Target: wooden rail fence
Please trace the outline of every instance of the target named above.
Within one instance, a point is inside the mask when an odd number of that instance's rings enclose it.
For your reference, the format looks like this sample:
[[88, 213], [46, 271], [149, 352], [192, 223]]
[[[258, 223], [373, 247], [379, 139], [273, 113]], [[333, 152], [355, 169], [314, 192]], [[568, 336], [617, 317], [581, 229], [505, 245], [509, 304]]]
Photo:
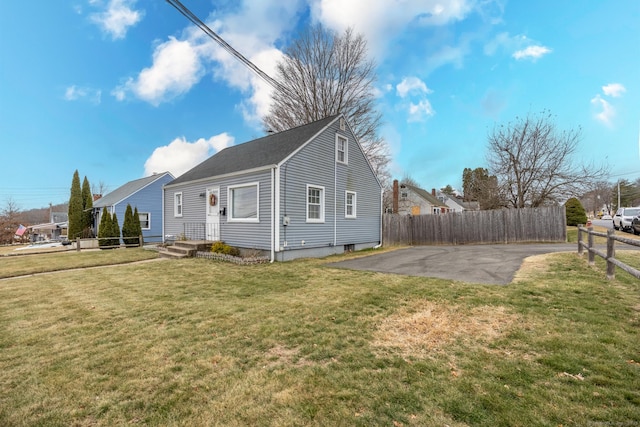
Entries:
[[[640, 241], [616, 235], [614, 230], [609, 230], [605, 233], [593, 231], [593, 227], [584, 228], [581, 224], [578, 228], [578, 252], [581, 256], [586, 248], [588, 252], [588, 261], [589, 265], [595, 265], [595, 255], [599, 256], [607, 261], [607, 267], [606, 271], [607, 279], [614, 279], [616, 266], [627, 272], [640, 280], [640, 270], [634, 268], [623, 263], [615, 258], [615, 243], [616, 241], [630, 245], [640, 247]], [[606, 248], [606, 253], [599, 250], [594, 247], [594, 236], [603, 237], [607, 239]], [[587, 236], [587, 241], [585, 244], [583, 236], [586, 232]]]
[[414, 215], [384, 214], [383, 219], [383, 245], [388, 246], [400, 245], [475, 244], [538, 242], [566, 242], [566, 219], [564, 206], [552, 206], [539, 208], [494, 210], [488, 211], [470, 211], [437, 215]]

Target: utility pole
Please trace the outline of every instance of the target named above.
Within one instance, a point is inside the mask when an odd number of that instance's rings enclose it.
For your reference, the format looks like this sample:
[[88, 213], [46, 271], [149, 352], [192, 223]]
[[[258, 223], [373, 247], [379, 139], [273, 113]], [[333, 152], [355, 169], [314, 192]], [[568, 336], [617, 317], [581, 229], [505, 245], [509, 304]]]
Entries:
[[620, 180], [618, 180], [617, 186], [618, 194], [617, 207], [618, 209], [622, 206], [620, 206], [621, 201], [620, 190]]

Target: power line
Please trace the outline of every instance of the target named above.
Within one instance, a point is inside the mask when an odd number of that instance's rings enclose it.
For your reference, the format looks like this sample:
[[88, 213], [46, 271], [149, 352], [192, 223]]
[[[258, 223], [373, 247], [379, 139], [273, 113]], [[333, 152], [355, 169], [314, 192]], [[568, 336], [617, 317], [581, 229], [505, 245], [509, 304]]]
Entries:
[[207, 35], [221, 46], [225, 50], [237, 59], [272, 87], [273, 88], [288, 93], [288, 89], [283, 86], [259, 68], [243, 55], [235, 49], [221, 37], [210, 28], [185, 6], [178, 0], [165, 0], [171, 5], [179, 11], [183, 15], [203, 31]]

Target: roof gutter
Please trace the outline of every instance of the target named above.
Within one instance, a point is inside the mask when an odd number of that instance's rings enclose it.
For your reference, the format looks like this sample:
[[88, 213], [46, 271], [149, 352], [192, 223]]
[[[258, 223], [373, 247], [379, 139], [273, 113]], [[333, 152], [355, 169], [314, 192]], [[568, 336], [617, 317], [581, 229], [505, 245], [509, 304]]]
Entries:
[[261, 166], [256, 168], [233, 172], [214, 176], [210, 176], [189, 181], [185, 181], [171, 184], [166, 184], [163, 188], [168, 189], [176, 186], [180, 186], [188, 183], [191, 184], [202, 182], [206, 182], [214, 180], [237, 176], [254, 173], [261, 171], [270, 170], [277, 166], [276, 164], [271, 164], [269, 165]]

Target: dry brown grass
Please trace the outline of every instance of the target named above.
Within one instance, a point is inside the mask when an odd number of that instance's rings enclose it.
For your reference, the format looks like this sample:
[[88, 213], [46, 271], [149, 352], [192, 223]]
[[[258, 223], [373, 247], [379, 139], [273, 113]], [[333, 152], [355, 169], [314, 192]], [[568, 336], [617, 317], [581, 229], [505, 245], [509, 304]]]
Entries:
[[518, 316], [510, 313], [504, 306], [489, 306], [469, 307], [448, 303], [444, 304], [426, 300], [418, 300], [394, 314], [382, 320], [374, 337], [374, 345], [380, 348], [398, 352], [405, 358], [417, 357], [421, 358], [447, 352], [449, 347], [462, 345], [476, 349], [481, 346], [485, 347], [510, 329], [518, 320]]

